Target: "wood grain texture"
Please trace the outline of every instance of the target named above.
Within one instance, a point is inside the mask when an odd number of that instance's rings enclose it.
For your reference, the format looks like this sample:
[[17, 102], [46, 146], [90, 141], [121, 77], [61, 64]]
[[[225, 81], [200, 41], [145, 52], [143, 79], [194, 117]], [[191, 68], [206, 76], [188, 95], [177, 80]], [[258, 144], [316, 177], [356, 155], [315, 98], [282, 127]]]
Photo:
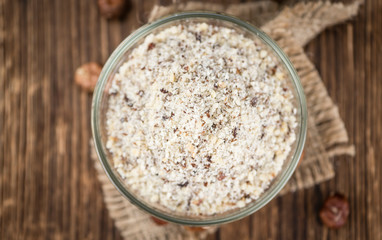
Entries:
[[[90, 114], [91, 96], [83, 92], [74, 84], [73, 73], [78, 66], [89, 61], [105, 62], [112, 51], [133, 30], [145, 22], [152, 6], [156, 3], [168, 4], [172, 1], [133, 1], [124, 19], [109, 21], [99, 15], [95, 0], [0, 0], [0, 239], [122, 239], [109, 217], [103, 201], [100, 187], [90, 157], [88, 142], [90, 135]], [[250, 217], [224, 226], [212, 239], [382, 239], [382, 159], [378, 153], [382, 145], [382, 0], [366, 0], [356, 18], [344, 24], [328, 29], [306, 47], [307, 54], [316, 65], [332, 98], [338, 105], [348, 131], [350, 139], [356, 146], [356, 158], [338, 156], [335, 160], [336, 175], [334, 179], [313, 188], [276, 198], [265, 207]], [[318, 211], [325, 198], [332, 192], [340, 191], [348, 196], [351, 208], [349, 223], [339, 230], [330, 230], [322, 226], [318, 218]], [[230, 2], [220, 0], [213, 2]]]

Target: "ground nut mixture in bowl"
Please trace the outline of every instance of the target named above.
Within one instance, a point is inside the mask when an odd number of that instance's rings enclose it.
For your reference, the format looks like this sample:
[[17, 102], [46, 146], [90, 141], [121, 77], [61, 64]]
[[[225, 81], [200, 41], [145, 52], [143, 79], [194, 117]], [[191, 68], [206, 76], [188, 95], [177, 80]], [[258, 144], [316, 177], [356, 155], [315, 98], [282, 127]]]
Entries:
[[247, 215], [262, 207], [278, 193], [294, 171], [303, 148], [306, 130], [306, 107], [301, 85], [289, 61], [277, 46], [263, 33], [248, 24], [234, 18], [217, 14], [201, 13], [184, 13], [158, 21], [139, 30], [121, 44], [105, 65], [93, 101], [92, 124], [97, 152], [108, 175], [121, 193], [141, 208], [158, 217], [178, 223], [196, 225], [216, 224], [234, 220]]

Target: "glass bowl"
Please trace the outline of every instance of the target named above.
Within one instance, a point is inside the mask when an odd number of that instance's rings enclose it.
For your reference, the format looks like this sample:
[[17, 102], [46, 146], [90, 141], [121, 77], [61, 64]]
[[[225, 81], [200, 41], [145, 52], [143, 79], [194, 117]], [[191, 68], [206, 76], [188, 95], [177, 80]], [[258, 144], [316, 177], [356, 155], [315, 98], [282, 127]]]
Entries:
[[[145, 25], [137, 30], [125, 39], [110, 56], [103, 68], [93, 95], [91, 122], [93, 136], [96, 150], [101, 163], [108, 177], [123, 196], [127, 198], [130, 202], [152, 215], [163, 220], [179, 224], [194, 226], [204, 226], [221, 224], [240, 219], [253, 213], [261, 208], [277, 195], [287, 182], [293, 173], [297, 165], [301, 155], [305, 141], [307, 124], [307, 112], [305, 98], [301, 84], [295, 70], [288, 58], [272, 39], [260, 30], [248, 23], [236, 18], [222, 14], [206, 12], [184, 12], [166, 17], [149, 24]], [[211, 24], [233, 28], [237, 31], [249, 37], [255, 38], [263, 42], [266, 47], [276, 56], [281, 64], [289, 75], [289, 84], [295, 98], [295, 104], [297, 111], [297, 117], [296, 140], [288, 157], [285, 161], [281, 170], [261, 196], [256, 200], [248, 204], [242, 208], [235, 209], [231, 211], [211, 216], [193, 216], [172, 212], [161, 206], [155, 206], [136, 196], [123, 181], [110, 162], [111, 156], [105, 147], [107, 139], [105, 119], [108, 106], [108, 95], [107, 90], [119, 68], [124, 62], [131, 51], [137, 44], [141, 43], [148, 34], [156, 32], [166, 27], [181, 23], [191, 22], [205, 22]]]

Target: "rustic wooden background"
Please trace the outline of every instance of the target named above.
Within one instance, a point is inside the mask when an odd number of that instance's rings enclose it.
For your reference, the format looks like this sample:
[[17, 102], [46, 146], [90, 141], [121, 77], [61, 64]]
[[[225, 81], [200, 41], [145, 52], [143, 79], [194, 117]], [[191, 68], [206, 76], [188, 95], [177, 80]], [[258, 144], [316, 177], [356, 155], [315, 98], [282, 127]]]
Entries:
[[[96, 172], [89, 157], [90, 117], [91, 95], [81, 91], [73, 82], [73, 73], [80, 64], [90, 61], [105, 62], [111, 52], [131, 31], [146, 22], [148, 10], [156, 3], [165, 4], [169, 1], [134, 1], [123, 21], [108, 21], [100, 17], [95, 0], [0, 0], [0, 239], [121, 239], [108, 214], [102, 199], [100, 185], [96, 178]], [[311, 189], [277, 198], [252, 216], [225, 226], [211, 239], [382, 239], [382, 159], [378, 153], [382, 147], [382, 0], [366, 0], [356, 18], [344, 24], [328, 29], [308, 45], [306, 49], [322, 76], [330, 94], [339, 107], [341, 116], [344, 120], [352, 143], [356, 145], [356, 157], [339, 157], [334, 160], [337, 174], [334, 179]], [[318, 210], [326, 197], [333, 191], [343, 192], [349, 198], [351, 209], [349, 221], [341, 230], [329, 230], [322, 226], [318, 218]]]

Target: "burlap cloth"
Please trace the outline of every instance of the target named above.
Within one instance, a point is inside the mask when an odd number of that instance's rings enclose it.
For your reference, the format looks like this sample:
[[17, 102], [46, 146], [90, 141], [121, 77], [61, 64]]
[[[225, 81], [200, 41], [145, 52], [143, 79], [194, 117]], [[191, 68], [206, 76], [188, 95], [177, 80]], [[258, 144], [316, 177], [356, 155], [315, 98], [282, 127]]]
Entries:
[[[338, 109], [329, 96], [325, 87], [315, 67], [304, 52], [302, 47], [327, 27], [345, 21], [358, 13], [359, 1], [346, 6], [341, 3], [318, 2], [314, 3], [300, 3], [290, 7], [281, 7], [274, 2], [262, 2], [224, 5], [201, 2], [191, 2], [166, 6], [155, 6], [148, 17], [150, 21], [175, 12], [194, 10], [205, 10], [222, 12], [236, 16], [251, 22], [272, 37], [287, 54], [295, 67], [301, 80], [306, 95], [308, 107], [308, 125], [307, 138], [302, 161], [294, 174], [280, 194], [283, 194], [310, 187], [333, 177], [335, 173], [333, 167], [331, 157], [343, 154], [354, 155], [354, 146], [348, 143], [348, 136], [342, 120], [339, 115]], [[203, 232], [189, 232], [182, 227], [174, 224], [168, 224], [164, 226], [157, 226], [148, 215], [134, 206], [117, 191], [105, 174], [93, 149], [92, 154], [102, 187], [105, 202], [111, 216], [114, 220], [117, 227], [125, 239], [203, 239], [218, 228], [213, 227]]]

